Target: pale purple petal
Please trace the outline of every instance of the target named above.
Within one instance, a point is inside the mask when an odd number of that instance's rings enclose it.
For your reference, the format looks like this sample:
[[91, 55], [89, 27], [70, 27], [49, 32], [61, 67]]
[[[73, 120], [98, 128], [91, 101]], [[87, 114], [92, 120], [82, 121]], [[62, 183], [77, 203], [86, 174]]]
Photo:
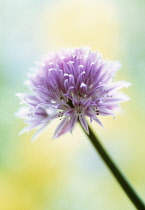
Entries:
[[63, 120], [57, 127], [54, 134], [54, 138], [56, 138], [70, 130], [69, 120], [67, 117], [64, 119]]
[[51, 115], [41, 121], [43, 123], [47, 122], [54, 119], [58, 118], [59, 114], [57, 113], [58, 114]]
[[76, 124], [76, 123], [78, 119], [78, 115], [71, 115], [70, 118], [70, 131], [72, 132], [73, 129], [75, 124]]
[[42, 124], [42, 125], [35, 133], [32, 137], [31, 141], [33, 142], [39, 135], [42, 131], [48, 124], [49, 123], [46, 123]]
[[104, 127], [100, 120], [99, 120], [97, 116], [95, 116], [95, 115], [91, 118], [98, 123], [101, 127]]
[[86, 117], [80, 116], [79, 115], [79, 120], [80, 122], [87, 134], [89, 134], [88, 124], [85, 118]]

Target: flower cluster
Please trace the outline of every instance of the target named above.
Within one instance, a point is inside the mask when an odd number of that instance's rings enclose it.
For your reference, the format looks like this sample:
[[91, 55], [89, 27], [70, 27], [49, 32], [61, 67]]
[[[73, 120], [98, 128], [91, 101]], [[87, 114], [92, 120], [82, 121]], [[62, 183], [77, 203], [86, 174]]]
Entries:
[[102, 126], [102, 124], [98, 117], [100, 115], [106, 116], [115, 114], [114, 112], [116, 108], [118, 108], [120, 102], [127, 101], [129, 98], [118, 90], [124, 87], [128, 87], [130, 83], [123, 81], [113, 82], [113, 78], [115, 74], [120, 67], [120, 63], [106, 60], [103, 60], [100, 54], [85, 48], [76, 48], [74, 49], [65, 49], [49, 54], [45, 57], [37, 64], [37, 68], [29, 74], [29, 79], [26, 83], [30, 89], [30, 93], [23, 94], [19, 93], [17, 94], [26, 106], [21, 108], [17, 114], [17, 116], [23, 118], [28, 126], [23, 129], [22, 133], [30, 130], [36, 127], [39, 127], [37, 133], [39, 132], [53, 119], [59, 118], [61, 122], [60, 122], [55, 131], [54, 137], [58, 137], [68, 131], [72, 132], [73, 128], [77, 121], [79, 121], [87, 133], [89, 132], [86, 117], [90, 118], [90, 122], [95, 121]]

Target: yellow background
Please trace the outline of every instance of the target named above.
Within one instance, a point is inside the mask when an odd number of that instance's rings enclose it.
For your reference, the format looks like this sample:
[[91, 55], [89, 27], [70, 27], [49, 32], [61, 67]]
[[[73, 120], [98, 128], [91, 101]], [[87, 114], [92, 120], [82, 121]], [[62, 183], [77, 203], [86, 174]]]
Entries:
[[145, 200], [145, 111], [144, 107], [145, 103], [145, 49], [144, 51], [145, 17], [144, 12], [145, 8], [145, 4], [143, 0], [136, 1], [134, 0], [82, 0], [66, 1], [56, 0], [52, 1], [46, 0], [6, 0], [0, 2], [0, 44], [1, 48], [0, 55], [0, 114], [1, 118], [0, 123], [0, 210], [105, 210], [130, 210], [135, 209], [114, 178], [104, 164], [83, 132], [77, 124], [72, 135], [68, 133], [56, 140], [52, 139], [54, 130], [58, 122], [54, 121], [47, 127], [39, 138], [33, 143], [29, 142], [33, 133], [18, 136], [19, 131], [24, 127], [23, 121], [14, 117], [14, 113], [19, 109], [19, 100], [14, 96], [16, 92], [25, 92], [26, 90], [22, 83], [27, 79], [26, 75], [28, 71], [40, 57], [49, 51], [59, 49], [65, 47], [90, 46], [93, 50], [97, 50], [101, 52], [105, 58], [116, 60], [120, 60], [122, 67], [115, 78], [132, 82], [132, 87], [123, 91], [131, 97], [131, 100], [122, 105], [122, 112], [117, 116], [115, 120], [110, 117], [102, 117], [101, 119], [105, 128], [101, 128], [94, 122], [92, 127], [123, 172], [130, 181], [140, 196]]

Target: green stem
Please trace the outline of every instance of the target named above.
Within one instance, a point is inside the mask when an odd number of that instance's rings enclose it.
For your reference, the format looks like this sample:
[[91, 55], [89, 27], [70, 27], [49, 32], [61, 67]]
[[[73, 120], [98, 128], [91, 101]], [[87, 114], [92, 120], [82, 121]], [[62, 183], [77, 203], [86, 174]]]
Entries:
[[103, 147], [100, 143], [98, 139], [94, 134], [90, 127], [89, 128], [89, 135], [85, 132], [88, 137], [101, 157], [108, 167], [112, 173], [123, 189], [134, 205], [135, 205], [138, 210], [145, 210], [145, 205], [136, 193], [129, 183], [118, 168], [117, 167], [113, 161]]

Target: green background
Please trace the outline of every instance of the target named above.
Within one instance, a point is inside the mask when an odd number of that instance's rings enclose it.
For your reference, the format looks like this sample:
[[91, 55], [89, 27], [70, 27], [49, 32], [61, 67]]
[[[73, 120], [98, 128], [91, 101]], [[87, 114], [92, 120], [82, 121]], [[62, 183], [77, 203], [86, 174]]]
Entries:
[[130, 96], [131, 100], [123, 104], [121, 113], [117, 115], [115, 121], [110, 117], [102, 117], [101, 119], [105, 127], [104, 129], [100, 128], [98, 124], [93, 123], [93, 128], [101, 140], [116, 162], [130, 181], [142, 199], [145, 199], [145, 81], [145, 1], [141, 0], [115, 0], [93, 0], [87, 1], [83, 0], [65, 1], [56, 0], [52, 1], [46, 0], [6, 0], [0, 2], [0, 118], [0, 210], [96, 210], [130, 210], [135, 209], [118, 184], [97, 154], [89, 141], [77, 124], [74, 130], [73, 135], [67, 134], [55, 140], [52, 140], [53, 134], [57, 121], [52, 122], [45, 130], [39, 138], [32, 144], [30, 140], [33, 133], [18, 136], [19, 131], [24, 127], [24, 122], [13, 115], [19, 109], [19, 101], [15, 95], [18, 92], [26, 92], [24, 82], [27, 78], [27, 73], [30, 68], [34, 66], [36, 61], [49, 51], [65, 47], [90, 46], [93, 50], [97, 50], [101, 52], [106, 59], [118, 60], [122, 63], [122, 67], [115, 78], [132, 82], [132, 86], [124, 92]]

